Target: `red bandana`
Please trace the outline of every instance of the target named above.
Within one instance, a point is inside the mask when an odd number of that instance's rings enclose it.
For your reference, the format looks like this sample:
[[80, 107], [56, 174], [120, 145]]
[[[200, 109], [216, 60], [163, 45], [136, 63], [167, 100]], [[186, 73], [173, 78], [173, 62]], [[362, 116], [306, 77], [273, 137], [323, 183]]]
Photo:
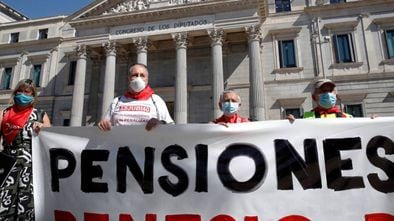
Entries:
[[313, 110], [320, 113], [321, 114], [326, 114], [339, 113], [342, 111], [337, 107], [339, 106], [335, 106], [333, 107], [328, 109], [320, 108], [322, 107], [317, 107]]
[[125, 97], [130, 98], [137, 100], [147, 100], [151, 97], [154, 92], [153, 89], [152, 90], [148, 84], [142, 91], [135, 93], [136, 92], [131, 92], [129, 91], [124, 94]]
[[235, 114], [231, 116], [227, 116], [223, 115], [219, 118], [218, 118], [213, 121], [215, 123], [241, 123], [248, 122], [250, 121], [246, 118], [241, 117], [237, 114]]
[[32, 112], [33, 108], [34, 107], [30, 107], [19, 110], [14, 105], [6, 112], [2, 121], [1, 128], [1, 130], [5, 139], [5, 143], [7, 144], [11, 144], [12, 142], [18, 134], [22, 130], [24, 126], [27, 122]]

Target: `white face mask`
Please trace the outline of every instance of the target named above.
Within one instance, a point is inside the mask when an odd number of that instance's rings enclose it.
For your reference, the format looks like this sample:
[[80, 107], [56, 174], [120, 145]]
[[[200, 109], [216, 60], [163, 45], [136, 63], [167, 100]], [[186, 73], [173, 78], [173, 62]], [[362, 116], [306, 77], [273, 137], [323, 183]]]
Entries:
[[136, 78], [130, 82], [130, 83], [129, 87], [135, 92], [139, 92], [143, 90], [146, 86], [145, 82], [144, 81], [141, 77], [138, 77]]

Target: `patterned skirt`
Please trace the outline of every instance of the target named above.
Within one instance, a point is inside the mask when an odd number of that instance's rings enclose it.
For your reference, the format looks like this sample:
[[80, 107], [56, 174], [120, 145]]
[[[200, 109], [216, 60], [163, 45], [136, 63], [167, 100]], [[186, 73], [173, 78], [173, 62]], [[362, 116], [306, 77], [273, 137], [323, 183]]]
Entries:
[[26, 141], [16, 147], [4, 147], [3, 153], [16, 158], [16, 164], [11, 170], [8, 176], [0, 190], [0, 221], [34, 221], [34, 204], [33, 191], [32, 168], [32, 159], [31, 142], [26, 142]]

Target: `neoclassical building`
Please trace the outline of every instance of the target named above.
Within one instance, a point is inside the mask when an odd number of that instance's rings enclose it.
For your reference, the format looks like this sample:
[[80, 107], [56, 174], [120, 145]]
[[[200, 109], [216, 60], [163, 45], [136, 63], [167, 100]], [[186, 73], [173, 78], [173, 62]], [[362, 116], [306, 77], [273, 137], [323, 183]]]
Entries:
[[102, 117], [114, 97], [123, 94], [127, 87], [127, 76], [130, 65], [137, 62], [147, 64], [150, 72], [150, 86], [165, 100], [176, 123], [199, 123], [208, 122], [220, 114], [218, 103], [220, 93], [224, 90], [236, 90], [242, 98], [241, 115], [248, 116], [253, 120], [272, 120], [283, 119], [289, 113], [299, 116], [313, 108], [310, 92], [315, 79], [328, 78], [336, 81], [342, 110], [360, 117], [376, 114], [383, 116], [394, 116], [394, 1], [390, 0], [190, 0], [97, 0], [71, 15], [34, 19], [30, 19], [0, 1], [0, 107], [4, 108], [9, 105], [10, 94], [19, 80], [31, 77], [39, 88], [39, 107], [47, 111], [54, 125], [93, 125]]

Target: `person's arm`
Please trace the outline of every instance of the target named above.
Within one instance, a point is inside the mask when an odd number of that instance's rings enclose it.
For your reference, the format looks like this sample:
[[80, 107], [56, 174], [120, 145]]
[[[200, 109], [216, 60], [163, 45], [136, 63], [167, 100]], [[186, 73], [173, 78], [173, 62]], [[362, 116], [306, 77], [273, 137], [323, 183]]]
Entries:
[[104, 120], [101, 120], [98, 124], [98, 128], [103, 131], [107, 131], [111, 130], [112, 125], [110, 121], [111, 120], [102, 119]]
[[97, 125], [100, 130], [105, 131], [110, 131], [112, 127], [112, 123], [110, 119], [111, 119], [113, 112], [115, 108], [115, 106], [119, 101], [120, 97], [118, 97], [114, 99], [109, 108], [104, 118], [100, 121], [99, 121]]
[[159, 119], [163, 124], [165, 121], [165, 124], [174, 124], [174, 122], [170, 115], [166, 104], [164, 100], [160, 97], [159, 96], [155, 96], [155, 100], [157, 98], [158, 102], [157, 102], [159, 114], [160, 119]]
[[295, 115], [290, 114], [289, 115], [288, 114], [286, 118], [290, 121], [288, 122], [292, 123], [297, 119], [293, 116]]
[[171, 117], [169, 113], [168, 109], [164, 101], [161, 97], [153, 95], [154, 97], [152, 102], [154, 102], [154, 106], [155, 104], [158, 112], [159, 112], [158, 115], [159, 119], [155, 118], [151, 118], [147, 123], [145, 127], [146, 130], [149, 131], [161, 124], [174, 124], [174, 122]]
[[51, 127], [51, 123], [49, 118], [47, 114], [48, 113], [45, 113], [43, 119], [43, 127]]
[[37, 121], [33, 123], [33, 130], [38, 134], [40, 132], [41, 128], [46, 127], [51, 127], [50, 119], [49, 118], [47, 114], [48, 113], [44, 113], [42, 120], [44, 122], [39, 122]]
[[145, 127], [146, 130], [149, 131], [161, 124], [166, 124], [166, 121], [157, 119], [158, 118], [151, 118], [147, 123]]

